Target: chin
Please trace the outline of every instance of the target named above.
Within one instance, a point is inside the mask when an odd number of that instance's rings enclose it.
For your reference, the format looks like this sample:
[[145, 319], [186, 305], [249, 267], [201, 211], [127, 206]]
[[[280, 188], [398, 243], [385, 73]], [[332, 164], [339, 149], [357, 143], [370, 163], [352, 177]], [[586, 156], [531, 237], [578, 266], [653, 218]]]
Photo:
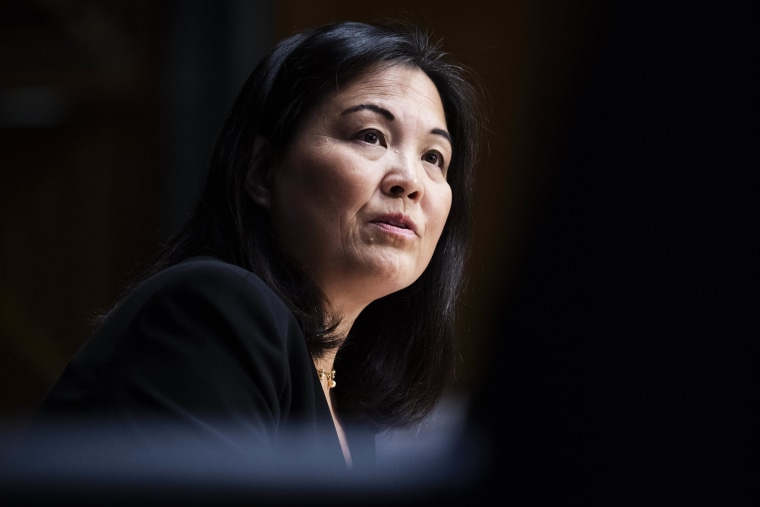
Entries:
[[385, 295], [389, 295], [407, 288], [413, 284], [419, 277], [419, 275], [412, 277], [408, 275], [402, 277], [398, 277], [391, 275], [387, 275], [382, 279], [382, 283], [388, 287], [388, 290]]

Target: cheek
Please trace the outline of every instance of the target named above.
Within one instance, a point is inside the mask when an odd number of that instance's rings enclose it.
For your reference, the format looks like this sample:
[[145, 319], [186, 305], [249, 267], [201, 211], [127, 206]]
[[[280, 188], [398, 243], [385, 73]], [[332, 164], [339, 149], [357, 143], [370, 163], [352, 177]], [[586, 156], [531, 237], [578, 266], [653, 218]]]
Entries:
[[452, 196], [450, 187], [446, 186], [445, 191], [442, 191], [440, 196], [436, 199], [431, 207], [430, 213], [431, 219], [431, 223], [433, 223], [439, 238], [445, 224], [451, 209], [452, 200]]
[[321, 149], [317, 148], [298, 153], [283, 167], [278, 180], [279, 214], [288, 230], [296, 230], [296, 235], [306, 238], [328, 230], [333, 240], [343, 226], [372, 195], [372, 184], [365, 175], [356, 169], [360, 166], [343, 154], [333, 149]]
[[279, 169], [277, 178], [278, 195], [283, 205], [295, 208], [303, 208], [315, 204], [311, 201], [323, 202], [330, 199], [337, 185], [331, 172], [329, 162], [323, 157], [316, 156], [314, 148], [295, 151]]
[[367, 162], [347, 154], [332, 150], [324, 153], [310, 165], [310, 174], [304, 175], [302, 186], [313, 195], [317, 195], [326, 212], [341, 215], [345, 218], [352, 216], [365, 204], [370, 200], [379, 184], [368, 167]]
[[319, 193], [324, 198], [329, 199], [362, 187], [365, 183], [363, 175], [359, 172], [360, 162], [353, 159], [350, 154], [345, 153], [337, 148], [329, 146], [318, 146], [307, 151], [297, 159], [298, 163], [293, 166], [292, 179], [298, 180], [298, 184], [312, 193]]

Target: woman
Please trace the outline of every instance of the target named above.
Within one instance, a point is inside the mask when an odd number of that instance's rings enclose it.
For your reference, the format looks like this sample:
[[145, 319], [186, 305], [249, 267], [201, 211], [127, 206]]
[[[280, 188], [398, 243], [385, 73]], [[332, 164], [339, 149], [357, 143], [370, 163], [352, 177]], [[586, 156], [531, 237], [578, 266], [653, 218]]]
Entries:
[[187, 436], [215, 448], [269, 458], [294, 447], [305, 461], [313, 457], [327, 466], [354, 467], [372, 464], [375, 434], [383, 429], [413, 426], [428, 415], [451, 384], [456, 359], [455, 318], [464, 278], [471, 229], [473, 177], [481, 126], [478, 92], [465, 78], [465, 72], [416, 29], [400, 25], [345, 22], [305, 31], [282, 41], [254, 70], [238, 97], [216, 141], [202, 200], [182, 231], [168, 243], [153, 267], [106, 316], [48, 393], [29, 438], [51, 431], [48, 425], [93, 421], [110, 436], [148, 447], [161, 444], [166, 434]]

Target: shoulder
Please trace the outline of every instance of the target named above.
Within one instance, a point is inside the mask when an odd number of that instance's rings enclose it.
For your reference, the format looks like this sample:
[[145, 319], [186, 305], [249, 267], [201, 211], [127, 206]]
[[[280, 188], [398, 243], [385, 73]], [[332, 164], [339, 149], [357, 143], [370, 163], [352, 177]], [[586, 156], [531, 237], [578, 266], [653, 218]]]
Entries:
[[194, 257], [164, 270], [143, 281], [126, 300], [134, 300], [139, 306], [167, 298], [176, 303], [190, 304], [195, 303], [233, 309], [258, 309], [282, 317], [293, 316], [280, 297], [262, 280], [255, 274], [243, 268], [212, 257]]
[[135, 345], [148, 340], [167, 340], [187, 342], [196, 339], [208, 344], [211, 337], [216, 337], [210, 342], [221, 346], [232, 341], [242, 341], [250, 345], [268, 341], [277, 348], [288, 347], [287, 343], [303, 342], [303, 334], [295, 317], [283, 301], [255, 273], [211, 257], [195, 257], [163, 270], [140, 283], [107, 316], [95, 334], [111, 336], [107, 339], [124, 342], [123, 337], [131, 335], [129, 342]]
[[150, 386], [150, 391], [172, 393], [168, 398], [176, 400], [188, 396], [187, 404], [192, 405], [241, 396], [246, 399], [265, 398], [268, 406], [274, 406], [282, 392], [290, 389], [289, 365], [309, 366], [310, 360], [301, 329], [295, 317], [282, 300], [254, 273], [214, 258], [193, 258], [163, 270], [140, 283], [107, 317], [78, 355], [76, 364], [86, 364], [89, 371], [95, 364], [103, 376], [113, 379], [122, 388], [127, 385]]
[[138, 286], [137, 290], [144, 293], [175, 288], [198, 290], [204, 290], [221, 295], [229, 291], [236, 292], [257, 293], [264, 298], [279, 299], [269, 287], [255, 274], [245, 269], [213, 257], [193, 257], [153, 275]]

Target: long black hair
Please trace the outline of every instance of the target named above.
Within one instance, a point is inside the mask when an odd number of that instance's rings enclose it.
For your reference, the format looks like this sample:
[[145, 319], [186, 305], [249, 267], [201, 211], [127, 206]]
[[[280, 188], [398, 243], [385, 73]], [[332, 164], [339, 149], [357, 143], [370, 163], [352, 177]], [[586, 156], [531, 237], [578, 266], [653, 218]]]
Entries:
[[334, 393], [343, 418], [364, 420], [380, 428], [406, 426], [420, 421], [432, 410], [453, 379], [453, 371], [459, 357], [456, 339], [456, 315], [464, 287], [472, 227], [474, 170], [479, 152], [482, 127], [482, 93], [475, 78], [462, 66], [451, 62], [438, 43], [415, 26], [405, 23], [384, 21], [373, 24], [341, 22], [303, 31], [280, 42], [255, 68], [236, 99], [215, 141], [203, 196], [185, 227], [167, 243], [148, 275], [195, 255], [212, 255], [256, 273], [285, 301], [302, 325], [310, 353], [316, 358], [338, 343], [332, 332], [337, 318], [325, 313], [324, 297], [318, 287], [278, 249], [267, 211], [255, 204], [244, 189], [249, 170], [271, 171], [288, 147], [305, 113], [324, 97], [377, 65], [403, 65], [423, 70], [438, 87], [454, 151], [447, 178], [454, 195], [449, 216], [429, 266], [412, 286], [370, 303], [359, 316], [334, 361], [340, 378]]

